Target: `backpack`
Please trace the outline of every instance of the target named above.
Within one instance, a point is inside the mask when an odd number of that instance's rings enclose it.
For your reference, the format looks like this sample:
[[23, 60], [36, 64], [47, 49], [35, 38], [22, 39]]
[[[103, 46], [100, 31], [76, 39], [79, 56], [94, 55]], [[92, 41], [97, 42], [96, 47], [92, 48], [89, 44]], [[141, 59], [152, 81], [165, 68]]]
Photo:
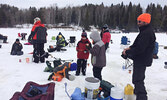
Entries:
[[46, 39], [47, 33], [46, 31], [48, 30], [44, 27], [38, 27], [35, 29], [35, 33], [37, 34], [37, 41], [36, 39], [37, 43], [46, 43]]

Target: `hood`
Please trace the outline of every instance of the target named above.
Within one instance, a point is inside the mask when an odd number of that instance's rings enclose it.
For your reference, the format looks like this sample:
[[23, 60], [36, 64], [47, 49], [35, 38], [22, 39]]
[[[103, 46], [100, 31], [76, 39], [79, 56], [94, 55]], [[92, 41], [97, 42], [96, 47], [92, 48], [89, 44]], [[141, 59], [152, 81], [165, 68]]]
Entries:
[[100, 34], [96, 31], [94, 31], [90, 34], [90, 38], [95, 42], [97, 42], [101, 40]]
[[33, 25], [38, 25], [42, 27], [46, 26], [43, 24], [42, 25], [40, 20], [38, 21]]

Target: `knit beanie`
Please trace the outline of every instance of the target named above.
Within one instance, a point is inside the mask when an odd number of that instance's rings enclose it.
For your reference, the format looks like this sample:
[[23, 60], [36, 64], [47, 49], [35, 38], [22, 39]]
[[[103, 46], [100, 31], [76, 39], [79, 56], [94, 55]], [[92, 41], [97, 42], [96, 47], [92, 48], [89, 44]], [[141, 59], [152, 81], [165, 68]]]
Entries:
[[40, 21], [40, 19], [41, 18], [37, 17], [35, 18], [34, 19], [34, 24], [38, 21]]
[[80, 35], [83, 36], [87, 37], [87, 33], [85, 32], [84, 32]]
[[17, 37], [16, 42], [19, 42], [19, 39]]
[[107, 29], [108, 27], [108, 25], [106, 23], [103, 27], [103, 29]]
[[148, 13], [144, 13], [140, 15], [139, 15], [137, 19], [138, 21], [142, 21], [148, 23], [149, 24], [151, 20], [151, 15]]

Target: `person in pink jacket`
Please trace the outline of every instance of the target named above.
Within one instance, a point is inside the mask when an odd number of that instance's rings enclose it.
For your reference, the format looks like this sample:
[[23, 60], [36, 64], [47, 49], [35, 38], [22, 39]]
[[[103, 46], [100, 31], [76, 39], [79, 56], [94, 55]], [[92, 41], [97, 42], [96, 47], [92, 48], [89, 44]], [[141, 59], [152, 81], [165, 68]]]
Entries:
[[102, 29], [101, 36], [101, 38], [105, 45], [105, 50], [109, 47], [109, 43], [111, 39], [111, 35], [109, 31], [108, 26], [109, 25], [105, 24]]

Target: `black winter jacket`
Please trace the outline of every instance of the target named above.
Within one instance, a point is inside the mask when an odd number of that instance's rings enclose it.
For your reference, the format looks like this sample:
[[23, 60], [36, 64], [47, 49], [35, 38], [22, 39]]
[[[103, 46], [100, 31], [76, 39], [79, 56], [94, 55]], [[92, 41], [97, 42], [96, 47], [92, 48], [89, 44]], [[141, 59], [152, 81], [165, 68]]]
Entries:
[[147, 66], [151, 66], [153, 57], [151, 56], [153, 56], [153, 52], [155, 44], [155, 40], [156, 40], [155, 34], [151, 26], [150, 25], [149, 23], [148, 25], [139, 27], [140, 32], [134, 42], [133, 45], [130, 46], [130, 50], [127, 50], [126, 53], [128, 57], [132, 59], [134, 64], [136, 65]]
[[11, 54], [13, 51], [16, 52], [23, 50], [21, 49], [23, 48], [21, 43], [17, 43], [15, 42], [12, 47]]

